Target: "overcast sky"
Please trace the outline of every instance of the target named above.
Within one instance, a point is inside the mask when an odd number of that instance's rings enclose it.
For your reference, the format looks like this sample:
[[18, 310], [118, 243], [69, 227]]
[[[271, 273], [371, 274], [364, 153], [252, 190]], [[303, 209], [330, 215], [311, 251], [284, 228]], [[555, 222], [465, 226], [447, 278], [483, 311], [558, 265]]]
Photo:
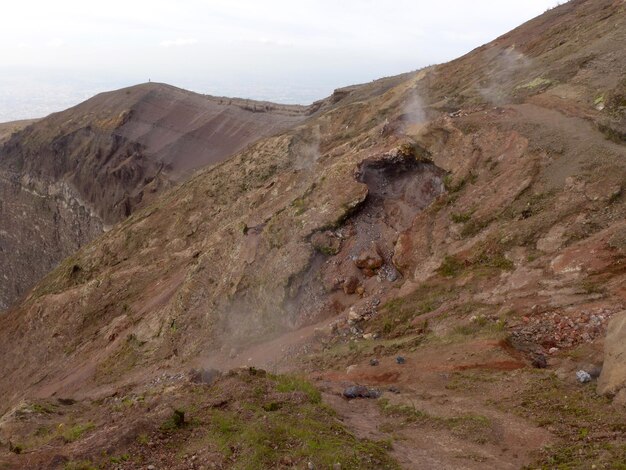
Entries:
[[286, 102], [292, 101], [308, 102], [326, 95], [337, 87], [399, 73], [452, 59], [494, 38], [555, 5], [557, 0], [359, 0], [149, 0], [111, 0], [92, 2], [81, 0], [21, 0], [3, 2], [0, 35], [0, 85], [5, 96], [15, 83], [14, 97], [31, 89], [60, 90], [71, 95], [73, 90], [90, 91], [117, 87], [152, 79], [211, 94], [230, 95], [234, 94]]

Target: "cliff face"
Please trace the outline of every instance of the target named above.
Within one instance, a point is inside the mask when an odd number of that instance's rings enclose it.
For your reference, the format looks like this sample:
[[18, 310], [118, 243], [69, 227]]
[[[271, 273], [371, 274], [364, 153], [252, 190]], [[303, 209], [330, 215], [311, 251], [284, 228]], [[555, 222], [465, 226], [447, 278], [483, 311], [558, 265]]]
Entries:
[[216, 163], [261, 137], [290, 127], [305, 117], [305, 108], [202, 96], [162, 84], [146, 84], [99, 95], [73, 108], [50, 116], [6, 137], [0, 152], [0, 189], [4, 197], [0, 225], [0, 279], [0, 309], [5, 309], [62, 259], [101, 233], [104, 228], [118, 222], [153, 199], [156, 194], [189, 177], [196, 168]]
[[[582, 394], [567, 374], [582, 366], [577, 354], [596, 364], [607, 323], [626, 303], [626, 226], [624, 120], [625, 115], [626, 13], [623, 1], [580, 1], [567, 3], [455, 61], [408, 74], [339, 90], [314, 106], [316, 113], [288, 130], [260, 140], [157, 197], [68, 258], [42, 280], [25, 299], [0, 318], [1, 391], [9, 407], [25, 397], [71, 396], [88, 399], [149, 387], [159, 374], [183, 371], [196, 363], [223, 369], [242, 364], [309, 371], [328, 390], [347, 381], [403, 387], [402, 398], [419, 400], [429, 410], [461, 402], [465, 410], [486, 412], [490, 419], [474, 419], [468, 435], [495, 419], [483, 438], [490, 452], [464, 442], [460, 448], [480, 453], [485, 468], [514, 468], [530, 463], [543, 444], [586, 426], [617, 450], [624, 441], [575, 416], [550, 414], [552, 431], [529, 424], [537, 413], [567, 413], [561, 397], [581, 397], [607, 423], [612, 422], [601, 400]], [[443, 439], [425, 443], [408, 431], [408, 441], [438, 454], [431, 468], [451, 468], [457, 461]], [[416, 412], [406, 422], [426, 421], [456, 444], [460, 431], [448, 415], [435, 419]], [[131, 140], [130, 126], [116, 148], [131, 153], [161, 137]], [[549, 366], [563, 375], [538, 378], [529, 365]], [[510, 403], [527, 421], [484, 401], [483, 393], [494, 403]], [[389, 416], [407, 416], [407, 409], [383, 405]], [[400, 351], [411, 367], [394, 358]], [[167, 170], [173, 174], [187, 170], [180, 166]], [[369, 364], [380, 356], [380, 369]], [[545, 411], [532, 406], [548, 402]], [[101, 432], [113, 432], [109, 422]]]

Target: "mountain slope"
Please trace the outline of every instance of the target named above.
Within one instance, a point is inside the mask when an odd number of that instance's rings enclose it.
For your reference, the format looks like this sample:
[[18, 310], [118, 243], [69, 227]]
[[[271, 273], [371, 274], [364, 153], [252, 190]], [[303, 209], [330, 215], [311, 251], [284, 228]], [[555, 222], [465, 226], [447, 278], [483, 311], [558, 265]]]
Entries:
[[[166, 193], [69, 258], [39, 283], [24, 301], [0, 319], [1, 393], [6, 396], [4, 438], [29, 435], [11, 420], [21, 400], [70, 396], [95, 415], [102, 400], [142, 396], [156, 384], [164, 384], [155, 394], [168, 401], [185, 386], [190, 367], [227, 369], [242, 365], [308, 373], [356, 436], [393, 440], [391, 452], [406, 468], [518, 468], [523, 465], [584, 467], [590, 461], [608, 468], [623, 461], [625, 412], [576, 382], [575, 371], [602, 366], [602, 341], [608, 322], [625, 308], [626, 154], [623, 138], [626, 10], [623, 1], [577, 1], [565, 4], [453, 62], [395, 78], [340, 90], [319, 105], [318, 114], [288, 131], [261, 140]], [[337, 396], [346, 384], [376, 386], [386, 394], [376, 406], [365, 400], [348, 404]], [[89, 452], [56, 442], [54, 452], [97, 460], [97, 445]], [[93, 439], [125, 426], [100, 413]], [[219, 451], [221, 458], [245, 459], [232, 449]], [[121, 440], [113, 448], [120, 452], [137, 447]], [[50, 457], [50, 449], [33, 446], [33, 454]], [[131, 458], [125, 469], [142, 465]], [[218, 389], [205, 389], [225, 401]], [[135, 440], [143, 430], [127, 431]], [[7, 453], [10, 462], [25, 462]], [[301, 454], [292, 463], [305, 464]]]
[[97, 236], [107, 227], [119, 221], [150, 201], [163, 190], [187, 178], [197, 168], [216, 163], [261, 137], [275, 133], [293, 125], [305, 117], [305, 108], [244, 100], [205, 96], [161, 84], [149, 83], [99, 95], [75, 107], [43, 119], [12, 135], [0, 149], [0, 193], [4, 202], [0, 222], [0, 309], [5, 308], [66, 256]]
[[13, 121], [5, 123], [0, 123], [0, 143], [8, 139], [12, 135], [16, 132], [37, 121], [36, 119], [34, 120], [27, 120]]

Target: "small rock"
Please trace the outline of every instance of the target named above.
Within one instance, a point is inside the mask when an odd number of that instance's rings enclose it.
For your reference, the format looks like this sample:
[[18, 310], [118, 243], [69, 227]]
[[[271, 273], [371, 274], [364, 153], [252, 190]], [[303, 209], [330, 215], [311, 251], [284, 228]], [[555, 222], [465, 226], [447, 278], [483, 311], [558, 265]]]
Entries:
[[346, 388], [343, 393], [343, 396], [348, 399], [361, 398], [378, 398], [381, 396], [381, 392], [376, 389], [370, 389], [364, 386], [358, 385], [354, 385]]
[[190, 372], [190, 381], [195, 383], [212, 384], [216, 379], [220, 377], [221, 373], [219, 370], [213, 369], [201, 369], [197, 370], [193, 368]]
[[379, 360], [375, 358], [371, 358], [369, 362], [370, 366], [378, 366], [379, 364]]
[[308, 462], [308, 469], [310, 470], [314, 470], [315, 467], [313, 463], [312, 462]]
[[346, 372], [349, 376], [357, 367], [357, 366], [353, 364], [354, 365], [349, 365], [346, 370]]
[[350, 295], [355, 293], [360, 286], [359, 285], [359, 279], [354, 276], [350, 276], [349, 278], [344, 281], [343, 288], [345, 294]]
[[342, 467], [340, 463], [335, 463], [333, 466], [333, 470], [341, 470]]
[[354, 322], [358, 321], [362, 319], [362, 315], [353, 308], [355, 307], [351, 307], [348, 312], [348, 321], [350, 322]]
[[602, 367], [598, 366], [592, 366], [588, 368], [587, 371], [592, 378], [595, 379], [599, 378], [599, 375], [600, 377], [602, 371]]
[[384, 261], [378, 252], [376, 245], [372, 242], [371, 246], [367, 249], [363, 250], [355, 260], [354, 262], [357, 267], [361, 269], [371, 271], [375, 271], [383, 265]]
[[583, 370], [579, 370], [576, 374], [577, 380], [581, 383], [586, 383], [591, 381], [592, 379], [591, 375], [587, 372]]
[[399, 394], [400, 393], [400, 389], [397, 386], [393, 385], [389, 387], [388, 390], [389, 391], [395, 394]]
[[550, 348], [548, 352], [550, 353], [548, 354], [554, 354], [558, 352], [559, 350], [559, 348], [555, 347], [551, 347], [553, 348]]
[[547, 362], [546, 357], [542, 354], [537, 354], [532, 358], [532, 363], [533, 367], [537, 368], [542, 369], [547, 367]]
[[147, 470], [154, 470], [157, 468], [153, 465], [148, 465], [147, 468]]
[[406, 361], [404, 357], [402, 356], [397, 356], [396, 359], [396, 363], [399, 364], [405, 364]]
[[363, 339], [368, 340], [370, 340], [374, 339], [374, 334], [372, 333], [367, 333], [363, 335]]

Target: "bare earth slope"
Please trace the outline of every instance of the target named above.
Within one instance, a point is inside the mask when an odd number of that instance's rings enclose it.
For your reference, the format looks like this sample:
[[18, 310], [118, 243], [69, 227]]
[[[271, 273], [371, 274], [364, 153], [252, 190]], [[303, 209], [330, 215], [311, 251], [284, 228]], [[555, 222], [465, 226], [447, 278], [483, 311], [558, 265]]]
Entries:
[[[626, 408], [595, 391], [607, 324], [626, 308], [626, 167], [625, 124], [626, 4], [612, 0], [575, 0], [559, 7], [455, 61], [402, 76], [339, 90], [315, 107], [319, 112], [291, 130], [265, 138], [166, 192], [60, 264], [0, 320], [0, 394], [6, 398], [0, 410], [0, 439], [11, 443], [0, 456], [10, 468], [146, 468], [307, 468], [328, 468], [336, 462], [343, 468], [394, 468], [393, 459], [404, 468], [620, 468], [626, 458]], [[353, 443], [355, 461], [346, 459], [343, 440], [328, 454], [329, 436], [312, 443], [302, 429], [316, 429], [320, 422]], [[378, 389], [382, 398], [347, 400], [341, 397], [344, 387], [357, 384]], [[324, 410], [316, 390], [336, 412], [334, 421], [310, 412]], [[276, 376], [256, 368], [306, 375], [318, 388], [299, 378]], [[279, 410], [291, 410], [304, 420], [293, 427]], [[580, 368], [590, 373], [590, 383], [578, 383], [575, 374]], [[183, 425], [175, 411], [185, 411], [190, 424]], [[212, 367], [226, 374], [213, 382]], [[241, 364], [255, 368], [226, 373]]]
[[33, 123], [38, 120], [34, 119], [32, 120], [27, 120], [13, 121], [4, 123], [0, 123], [0, 143], [8, 139], [13, 134]]
[[216, 163], [263, 136], [273, 134], [291, 126], [304, 118], [306, 108], [237, 99], [218, 98], [200, 95], [163, 84], [150, 83], [101, 94], [73, 108], [51, 115], [1, 140], [5, 141], [0, 150], [0, 195], [2, 201], [0, 223], [0, 310], [6, 308], [62, 259], [101, 233], [104, 228], [118, 222], [166, 188], [189, 177], [195, 169]]

